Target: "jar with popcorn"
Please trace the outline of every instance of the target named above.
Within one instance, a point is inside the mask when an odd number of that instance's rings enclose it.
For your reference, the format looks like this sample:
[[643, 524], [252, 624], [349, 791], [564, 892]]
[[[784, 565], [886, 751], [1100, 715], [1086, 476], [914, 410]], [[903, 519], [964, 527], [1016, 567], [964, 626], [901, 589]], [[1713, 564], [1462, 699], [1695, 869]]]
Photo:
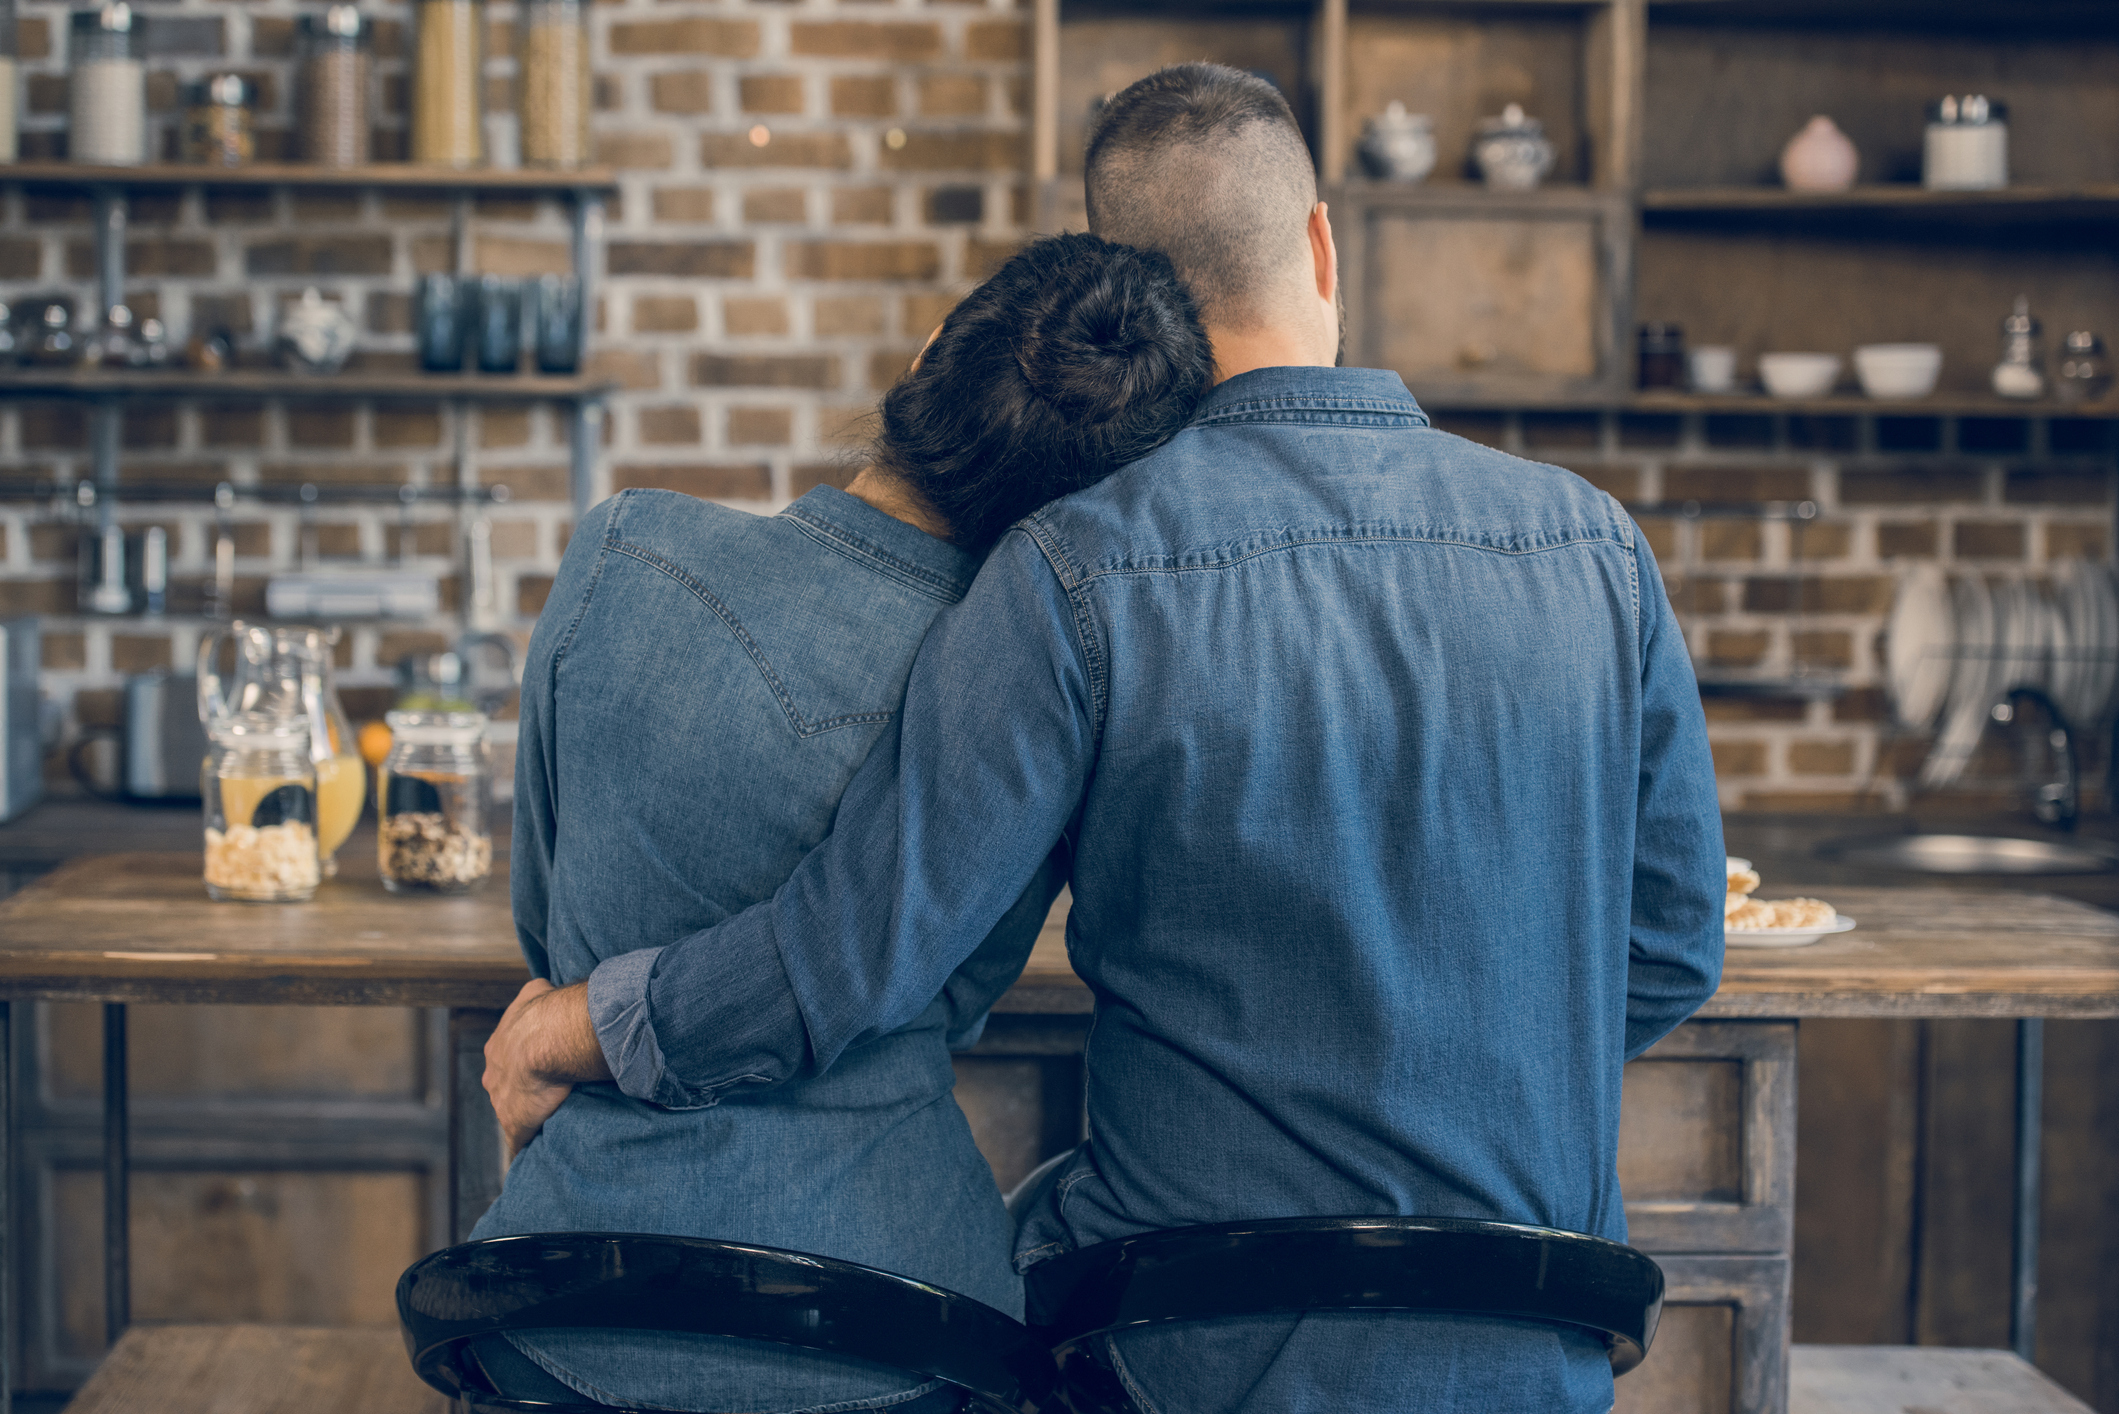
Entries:
[[229, 715], [211, 724], [211, 747], [202, 778], [205, 819], [205, 886], [215, 900], [285, 902], [308, 900], [318, 887], [321, 874], [316, 831], [317, 774], [311, 758], [307, 720], [249, 711]]
[[391, 892], [463, 893], [480, 885], [492, 872], [492, 843], [489, 825], [490, 771], [484, 737], [487, 720], [482, 713], [397, 711], [386, 714], [393, 744], [380, 772], [379, 872]]

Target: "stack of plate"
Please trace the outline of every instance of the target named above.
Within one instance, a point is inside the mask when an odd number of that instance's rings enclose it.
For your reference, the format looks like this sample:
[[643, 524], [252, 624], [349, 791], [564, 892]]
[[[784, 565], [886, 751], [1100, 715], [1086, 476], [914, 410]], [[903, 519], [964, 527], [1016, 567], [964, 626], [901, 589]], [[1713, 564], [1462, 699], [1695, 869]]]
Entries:
[[2047, 692], [2071, 727], [2086, 728], [2103, 716], [2119, 674], [2119, 597], [2108, 568], [2078, 560], [2058, 565], [2048, 586], [2019, 575], [1990, 584], [1980, 575], [1963, 573], [1950, 576], [1934, 565], [1915, 566], [1901, 578], [1887, 628], [1885, 669], [1901, 723], [1916, 731], [1940, 730], [1920, 778], [1925, 787], [1947, 786], [1961, 775], [1977, 746], [1994, 704], [2015, 688], [2027, 686]]

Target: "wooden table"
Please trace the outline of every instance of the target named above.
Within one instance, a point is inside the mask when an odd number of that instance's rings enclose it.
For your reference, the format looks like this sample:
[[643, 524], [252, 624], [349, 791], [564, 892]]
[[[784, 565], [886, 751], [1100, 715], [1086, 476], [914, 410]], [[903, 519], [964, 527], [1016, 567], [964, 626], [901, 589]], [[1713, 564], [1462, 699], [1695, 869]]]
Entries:
[[[497, 1132], [479, 1082], [484, 1036], [527, 976], [514, 936], [504, 876], [474, 895], [452, 898], [390, 896], [373, 880], [373, 860], [348, 858], [345, 875], [304, 906], [214, 904], [203, 895], [195, 852], [109, 855], [70, 862], [0, 905], [0, 1064], [5, 1064], [7, 1000], [92, 1001], [106, 1003], [106, 1218], [112, 1327], [123, 1329], [127, 1295], [124, 1009], [126, 1002], [426, 1006], [450, 1008], [453, 1055], [451, 1134], [452, 1229], [461, 1237], [492, 1199], [500, 1172]], [[2019, 1151], [2019, 1192], [2036, 1193], [2037, 1017], [2119, 1017], [2119, 917], [2067, 900], [2032, 894], [1941, 894], [1930, 890], [1833, 888], [1832, 899], [1860, 928], [1799, 950], [1731, 949], [1720, 990], [1695, 1020], [1649, 1058], [1741, 1072], [1740, 1195], [1726, 1201], [1628, 1203], [1637, 1243], [1656, 1253], [1694, 1254], [1722, 1240], [1748, 1254], [1779, 1244], [1783, 1272], [1792, 1205], [1793, 1025], [1797, 1017], [2006, 1017], [2026, 1019], [2022, 1073], [2032, 1125]], [[1085, 1016], [1093, 999], [1066, 962], [1063, 899], [1048, 921], [1023, 976], [995, 1009], [1006, 1016]], [[1779, 1316], [1764, 1308], [1749, 1341], [1778, 1341], [1779, 1370], [1751, 1383], [1746, 1407], [1776, 1409], [1786, 1402], [1785, 1275]], [[1680, 1087], [1630, 1110], [1629, 1125], [1653, 1123], [1658, 1108], [1680, 1116], [1699, 1096]], [[1676, 1289], [1706, 1258], [1666, 1258]], [[2017, 1222], [2035, 1232], [2035, 1202], [2021, 1202]], [[2029, 1271], [2019, 1263], [2019, 1300]]]

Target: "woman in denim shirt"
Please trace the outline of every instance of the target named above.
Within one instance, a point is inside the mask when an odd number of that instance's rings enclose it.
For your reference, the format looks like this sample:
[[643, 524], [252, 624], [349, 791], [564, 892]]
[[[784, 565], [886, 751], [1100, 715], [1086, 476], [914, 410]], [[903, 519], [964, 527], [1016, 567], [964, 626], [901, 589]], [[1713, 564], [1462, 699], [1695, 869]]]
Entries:
[[[1070, 235], [1030, 246], [954, 309], [884, 404], [874, 462], [844, 491], [818, 486], [775, 517], [758, 517], [668, 492], [629, 490], [598, 505], [578, 525], [531, 641], [523, 687], [512, 871], [514, 919], [538, 988], [581, 981], [602, 963], [714, 924], [769, 896], [829, 829], [841, 792], [898, 709], [913, 656], [934, 615], [965, 593], [984, 553], [1008, 525], [1051, 499], [1100, 480], [1182, 429], [1211, 382], [1211, 353], [1192, 304], [1164, 256]], [[949, 1049], [975, 1040], [987, 1009], [1018, 975], [1064, 871], [1055, 860], [916, 1022], [849, 1049], [827, 1074], [689, 1107], [648, 1105], [605, 1083], [578, 1087], [512, 1163], [502, 1196], [474, 1230], [476, 1239], [546, 1231], [641, 1231], [745, 1241], [861, 1262], [950, 1288], [1019, 1316], [1012, 1225], [954, 1098]], [[552, 1332], [480, 1343], [475, 1353], [498, 1392], [517, 1398], [698, 1411], [953, 1411], [952, 1388], [887, 1367], [767, 1345], [664, 1333]]]

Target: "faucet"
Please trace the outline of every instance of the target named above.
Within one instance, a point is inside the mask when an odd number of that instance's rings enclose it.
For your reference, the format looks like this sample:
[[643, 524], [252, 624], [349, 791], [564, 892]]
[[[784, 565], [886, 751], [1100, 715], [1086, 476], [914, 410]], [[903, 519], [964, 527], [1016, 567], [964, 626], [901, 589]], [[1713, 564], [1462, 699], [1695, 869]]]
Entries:
[[[2068, 832], [2076, 827], [2079, 810], [2080, 767], [2074, 736], [2058, 707], [2042, 689], [2018, 685], [1992, 708], [1992, 718], [1999, 723], [2014, 722], [2021, 704], [2033, 703], [2042, 711], [2048, 724], [2044, 737], [2054, 762], [2054, 778], [2036, 787], [2033, 799], [2033, 812], [2039, 823]], [[2031, 772], [2031, 753], [2027, 746], [2024, 753], [2026, 774]]]

